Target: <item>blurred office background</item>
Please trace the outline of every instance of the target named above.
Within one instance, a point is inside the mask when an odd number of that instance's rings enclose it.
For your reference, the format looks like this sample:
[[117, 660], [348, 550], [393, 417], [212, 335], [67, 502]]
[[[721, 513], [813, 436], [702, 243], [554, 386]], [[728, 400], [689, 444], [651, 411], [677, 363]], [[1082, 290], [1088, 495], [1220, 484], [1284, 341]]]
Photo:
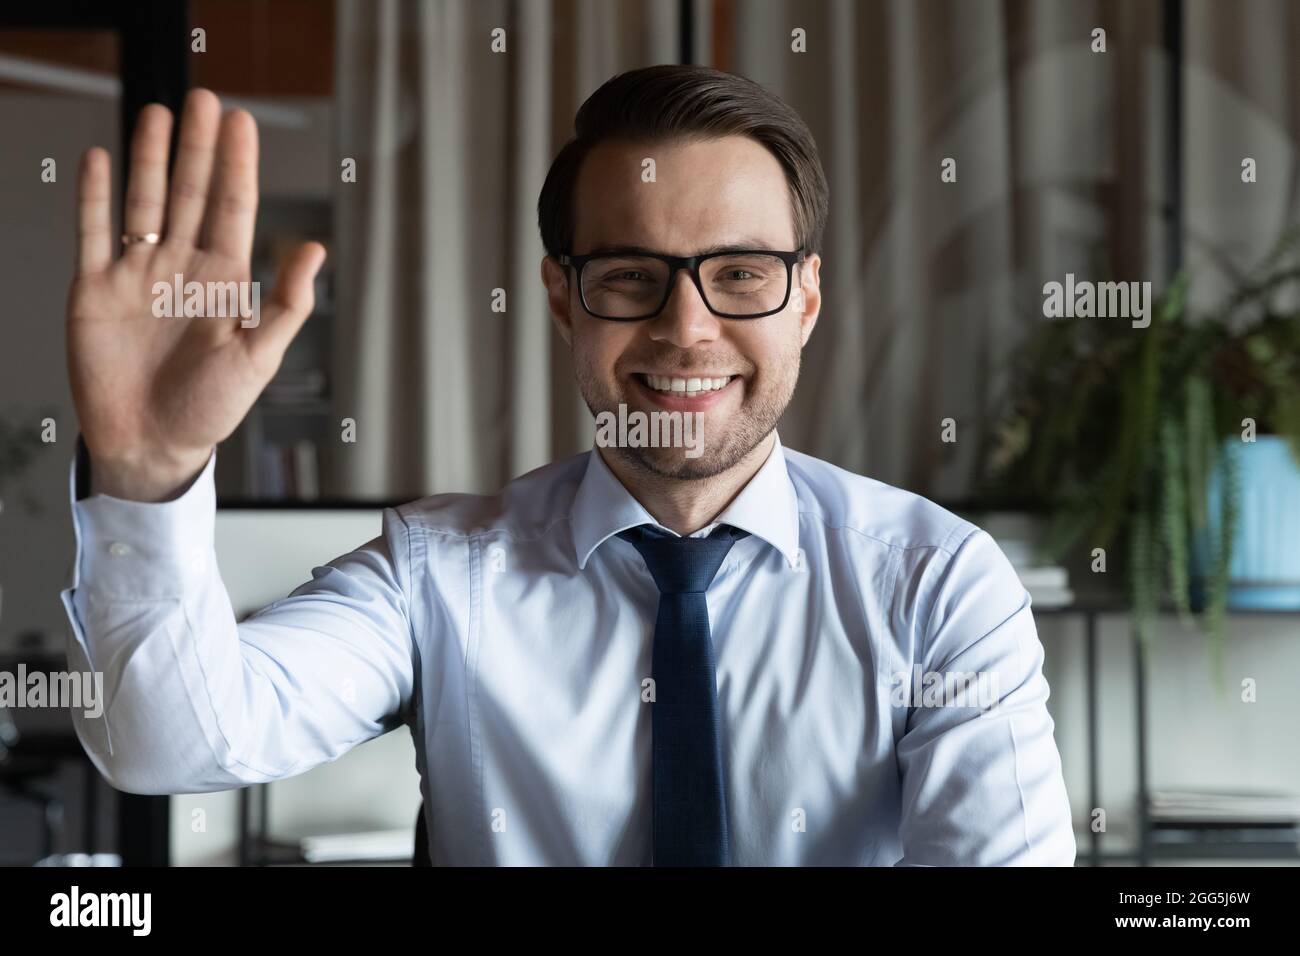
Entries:
[[[1012, 357], [1042, 321], [1042, 284], [1068, 274], [1166, 285], [1181, 267], [1193, 276], [1188, 309], [1219, 303], [1300, 218], [1300, 4], [1286, 0], [850, 2], [846, 0], [337, 0], [203, 0], [110, 4], [53, 1], [0, 13], [0, 206], [0, 287], [5, 291], [0, 370], [0, 418], [14, 451], [0, 485], [0, 661], [58, 664], [66, 633], [60, 600], [73, 554], [66, 481], [76, 428], [64, 366], [63, 307], [72, 266], [77, 157], [92, 143], [111, 147], [120, 195], [127, 122], [147, 100], [178, 104], [186, 86], [203, 85], [257, 117], [261, 138], [261, 201], [253, 277], [269, 282], [284, 250], [309, 237], [330, 247], [313, 317], [247, 421], [218, 451], [218, 557], [236, 609], [248, 612], [310, 577], [310, 568], [374, 536], [380, 507], [438, 491], [486, 491], [549, 460], [589, 448], [593, 429], [548, 315], [538, 273], [537, 192], [582, 100], [615, 72], [660, 62], [695, 62], [745, 74], [785, 97], [811, 125], [830, 181], [831, 213], [823, 256], [823, 308], [796, 398], [780, 428], [785, 444], [968, 512], [1017, 554], [1042, 528], [1041, 510], [1017, 511], [1013, 487], [988, 500], [978, 475], [1014, 383]], [[1099, 601], [1043, 600], [1038, 622], [1083, 863], [1095, 851], [1118, 863], [1195, 859], [1295, 861], [1300, 764], [1292, 730], [1300, 720], [1300, 614], [1231, 612], [1218, 664], [1202, 639], [1165, 614], [1147, 658], [1137, 657], [1121, 587]], [[387, 835], [304, 848], [318, 857], [403, 859], [419, 798], [409, 735], [401, 730], [303, 778], [236, 794], [125, 799], [93, 781], [61, 715], [13, 713], [12, 752], [0, 768], [0, 862], [30, 862], [48, 854], [101, 851], [132, 861], [247, 863], [302, 859], [304, 838], [368, 831]], [[1273, 795], [1267, 839], [1241, 825], [1232, 841], [1188, 830], [1180, 851], [1155, 838], [1160, 793], [1238, 789]], [[32, 448], [13, 436], [51, 414], [59, 440]], [[357, 420], [357, 443], [338, 442], [340, 419]], [[1240, 702], [1241, 677], [1258, 680], [1258, 700]], [[941, 420], [956, 420], [958, 441], [941, 441]], [[957, 182], [940, 182], [944, 159], [956, 159]], [[1242, 157], [1256, 161], [1257, 181], [1242, 183]], [[1200, 818], [1232, 809], [1205, 796]], [[44, 158], [57, 160], [56, 182], [40, 179]], [[357, 182], [342, 182], [341, 163], [356, 160]], [[496, 288], [507, 290], [507, 312], [491, 310]], [[1104, 835], [1091, 832], [1097, 808], [1107, 810]], [[505, 29], [505, 52], [492, 51], [494, 29]], [[202, 28], [205, 52], [192, 52], [193, 29]]]

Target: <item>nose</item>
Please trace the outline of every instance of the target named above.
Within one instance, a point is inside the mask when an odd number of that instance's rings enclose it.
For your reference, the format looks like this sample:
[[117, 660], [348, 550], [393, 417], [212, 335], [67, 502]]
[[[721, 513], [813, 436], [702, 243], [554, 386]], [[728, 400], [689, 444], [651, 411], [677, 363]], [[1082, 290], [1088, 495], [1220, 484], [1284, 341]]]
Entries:
[[682, 268], [677, 273], [668, 299], [659, 315], [652, 319], [648, 331], [653, 340], [666, 342], [683, 349], [717, 339], [721, 332], [721, 320], [710, 311], [704, 301], [689, 272]]

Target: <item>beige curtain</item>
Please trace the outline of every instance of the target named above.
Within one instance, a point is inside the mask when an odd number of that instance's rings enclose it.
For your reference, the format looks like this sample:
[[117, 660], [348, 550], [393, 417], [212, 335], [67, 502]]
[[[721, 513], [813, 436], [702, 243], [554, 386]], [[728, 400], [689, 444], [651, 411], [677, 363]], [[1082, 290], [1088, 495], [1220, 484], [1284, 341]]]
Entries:
[[[813, 128], [830, 181], [832, 210], [823, 255], [824, 311], [805, 355], [801, 385], [781, 427], [787, 445], [947, 502], [969, 495], [981, 443], [1004, 386], [1006, 357], [1041, 314], [1041, 285], [1068, 273], [1164, 283], [1168, 64], [1161, 47], [1160, 4], [1101, 0], [695, 0], [696, 61], [751, 76], [788, 100]], [[548, 316], [537, 271], [542, 252], [533, 210], [542, 181], [582, 99], [616, 71], [677, 59], [677, 0], [388, 0], [374, 4], [339, 0], [339, 155], [358, 157], [359, 182], [339, 186], [339, 415], [357, 418], [359, 440], [340, 455], [335, 494], [393, 499], [438, 491], [493, 489], [522, 471], [590, 445], [591, 424]], [[1185, 6], [1184, 131], [1185, 256], [1206, 275], [1196, 288], [1208, 295], [1217, 281], [1203, 261], [1211, 239], [1244, 266], [1297, 216], [1298, 11], [1287, 0], [1193, 1]], [[1260, 187], [1243, 193], [1238, 171], [1242, 154], [1260, 161]], [[509, 55], [490, 53], [490, 33], [506, 28]], [[940, 182], [941, 162], [956, 160], [957, 183]], [[941, 422], [955, 419], [957, 442], [940, 442]], [[491, 311], [494, 288], [506, 289], [508, 311]], [[1106, 53], [1092, 52], [1094, 28], [1106, 30]], [[807, 53], [791, 50], [795, 29], [803, 29]]]
[[[1240, 270], [1258, 263], [1286, 227], [1300, 225], [1300, 5], [1291, 0], [1246, 0], [1231, 5], [1209, 0], [1188, 0], [1185, 6], [1187, 25], [1184, 186], [1183, 193], [1187, 223], [1186, 257], [1193, 275], [1192, 302], [1210, 309], [1230, 291], [1232, 279], [1224, 259]], [[1242, 160], [1249, 157], [1257, 162], [1257, 181], [1251, 185], [1241, 182]], [[1294, 298], [1289, 307], [1300, 307]]]

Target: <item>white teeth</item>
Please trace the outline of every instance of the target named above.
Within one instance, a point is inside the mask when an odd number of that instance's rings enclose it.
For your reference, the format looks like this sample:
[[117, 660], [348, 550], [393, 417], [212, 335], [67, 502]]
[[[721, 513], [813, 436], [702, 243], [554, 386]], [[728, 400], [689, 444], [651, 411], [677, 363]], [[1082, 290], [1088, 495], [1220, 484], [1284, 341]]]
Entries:
[[691, 395], [724, 388], [731, 380], [730, 376], [718, 378], [682, 378], [652, 375], [645, 375], [644, 379], [653, 390], [664, 392], [680, 393]]

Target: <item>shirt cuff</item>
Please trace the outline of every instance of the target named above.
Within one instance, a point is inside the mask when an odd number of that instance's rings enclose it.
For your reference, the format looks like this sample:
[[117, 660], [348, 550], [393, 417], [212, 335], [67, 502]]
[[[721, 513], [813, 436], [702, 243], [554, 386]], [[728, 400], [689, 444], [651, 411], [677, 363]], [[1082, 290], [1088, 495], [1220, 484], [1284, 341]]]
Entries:
[[78, 499], [78, 492], [85, 493], [88, 461], [79, 438], [76, 459], [71, 465], [70, 489], [77, 550], [71, 585], [75, 590], [83, 577], [94, 592], [116, 599], [143, 600], [179, 598], [204, 579], [209, 563], [214, 561], [215, 492], [215, 448], [202, 471], [183, 494], [171, 501], [155, 503], [128, 501], [98, 493]]

